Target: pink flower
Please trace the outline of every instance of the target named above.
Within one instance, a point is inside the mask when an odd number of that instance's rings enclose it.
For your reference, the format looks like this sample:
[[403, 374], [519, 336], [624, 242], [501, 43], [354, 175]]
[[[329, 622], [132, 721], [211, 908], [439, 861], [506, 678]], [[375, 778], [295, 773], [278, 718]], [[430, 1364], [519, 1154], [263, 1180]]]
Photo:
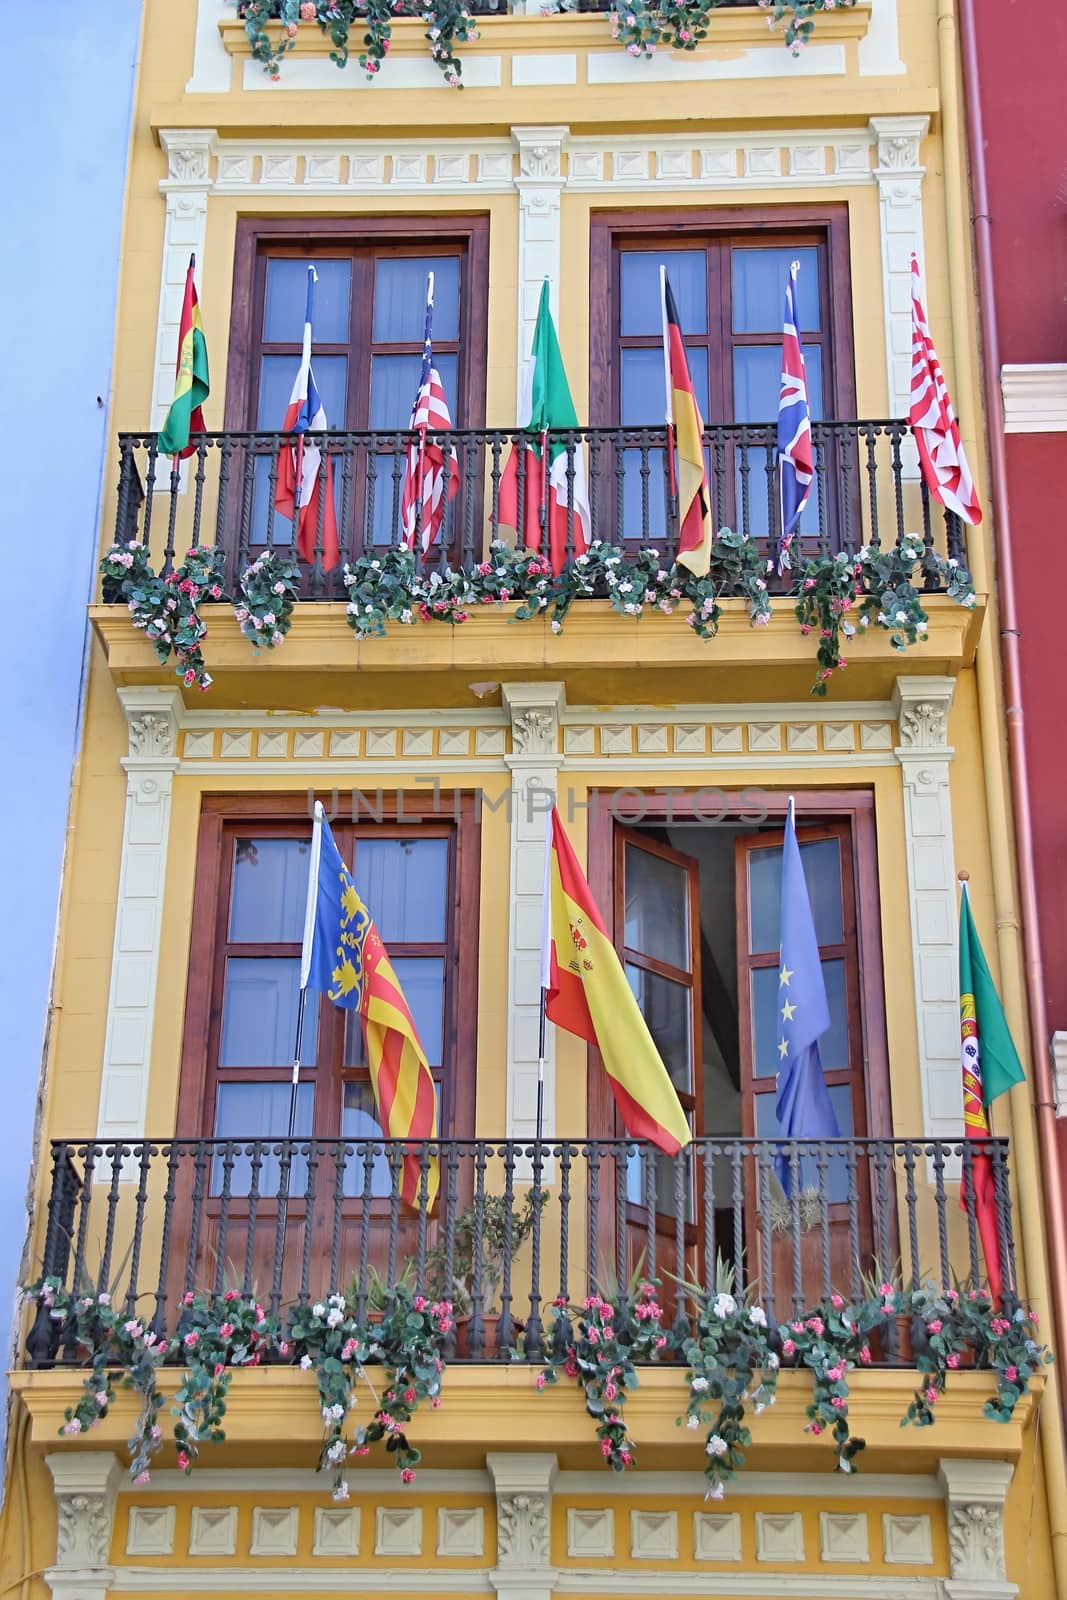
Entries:
[[186, 1306], [192, 1306], [195, 1297], [193, 1292], [189, 1291], [184, 1294], [182, 1303]]
[[361, 1444], [353, 1447], [350, 1453], [354, 1456], [358, 1457], [368, 1455], [370, 1451], [370, 1446], [366, 1444]]
[[162, 1428], [157, 1424], [153, 1424], [150, 1430], [150, 1438], [154, 1441], [158, 1441], [162, 1436]]
[[595, 1326], [590, 1326], [587, 1331], [587, 1337], [590, 1344], [596, 1345], [599, 1341], [599, 1332]]
[[1009, 1330], [1010, 1324], [1007, 1320], [1001, 1317], [997, 1317], [991, 1320], [991, 1330], [995, 1336], [1001, 1336]]
[[280, 1355], [284, 1356], [288, 1355], [290, 1347], [287, 1341], [280, 1341], [278, 1345], [278, 1351]]
[[618, 1392], [617, 1385], [610, 1380], [605, 1386], [605, 1398], [609, 1400], [616, 1399]]
[[790, 1323], [790, 1328], [793, 1333], [803, 1333], [804, 1329], [804, 1325], [803, 1322], [798, 1320]]
[[665, 1335], [661, 1334], [654, 1339], [654, 1348], [658, 1350], [664, 1348], [667, 1343], [667, 1339]]
[[441, 1405], [441, 1396], [434, 1396], [431, 1401], [432, 1409], [437, 1410]]
[[536, 1377], [536, 1387], [539, 1389], [544, 1389], [546, 1382], [546, 1377], [544, 1372], [539, 1372]]
[[942, 1319], [936, 1318], [927, 1323], [928, 1331], [935, 1335], [941, 1332], [943, 1327]]
[[150, 1481], [150, 1473], [146, 1470], [139, 1473], [133, 1480], [134, 1487], [146, 1486]]
[[791, 1356], [795, 1354], [796, 1350], [796, 1345], [793, 1340], [788, 1338], [783, 1341], [783, 1353], [787, 1356]]
[[183, 1341], [186, 1348], [192, 1349], [199, 1343], [199, 1333], [194, 1330], [186, 1334]]
[[807, 1319], [806, 1325], [809, 1330], [814, 1333], [817, 1337], [822, 1335], [824, 1331], [824, 1323], [817, 1315]]
[[938, 1396], [938, 1391], [935, 1386], [931, 1385], [924, 1390], [924, 1397], [928, 1405], [932, 1406], [937, 1402]]
[[869, 1346], [865, 1344], [861, 1349], [859, 1356], [860, 1362], [865, 1365], [870, 1365], [872, 1358]]
[[221, 1377], [225, 1370], [225, 1365], [221, 1361], [215, 1364], [213, 1371], [213, 1376], [217, 1379]]
[[843, 1396], [833, 1396], [830, 1402], [833, 1407], [838, 1410], [842, 1410], [846, 1408], [847, 1404], [847, 1399]]
[[830, 1300], [832, 1307], [836, 1310], [841, 1310], [844, 1306], [845, 1302], [842, 1296], [835, 1292], [831, 1295]]
[[602, 1439], [600, 1445], [601, 1453], [606, 1458], [610, 1456], [612, 1452], [612, 1445], [610, 1439]]
[[416, 1474], [414, 1470], [410, 1468], [403, 1468], [400, 1473], [401, 1481], [407, 1485], [415, 1481]]
[[238, 1299], [238, 1291], [234, 1289], [230, 1289], [225, 1292], [223, 1296], [224, 1301], [228, 1303]]
[[180, 1470], [188, 1472], [191, 1465], [190, 1456], [183, 1450], [179, 1450], [177, 1457], [177, 1464]]
[[417, 1391], [412, 1387], [408, 1387], [403, 1392], [403, 1398], [405, 1402], [410, 1405], [415, 1403], [417, 1399]]
[[818, 1421], [810, 1423], [809, 1431], [814, 1435], [819, 1436], [824, 1430], [824, 1424]]
[[959, 1353], [951, 1352], [946, 1357], [946, 1366], [951, 1369], [955, 1369], [959, 1367], [960, 1361]]
[[427, 1300], [422, 1294], [414, 1296], [413, 1305], [414, 1310], [421, 1313], [426, 1310]]
[[233, 1324], [228, 1322], [224, 1322], [220, 1324], [218, 1331], [220, 1338], [228, 1340], [232, 1335], [234, 1331]]
[[1005, 1367], [1005, 1378], [1010, 1382], [1014, 1382], [1018, 1377], [1018, 1368], [1014, 1364]]
[[888, 1297], [893, 1295], [894, 1291], [893, 1285], [888, 1282], [883, 1282], [879, 1287], [878, 1293], [883, 1297]]

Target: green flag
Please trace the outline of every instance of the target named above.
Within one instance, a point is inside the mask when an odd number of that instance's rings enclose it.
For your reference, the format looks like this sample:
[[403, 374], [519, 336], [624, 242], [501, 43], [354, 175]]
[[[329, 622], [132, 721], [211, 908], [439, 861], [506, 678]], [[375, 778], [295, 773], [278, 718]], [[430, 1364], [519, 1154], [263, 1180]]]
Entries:
[[[1008, 1027], [1001, 1002], [985, 960], [971, 911], [967, 889], [964, 883], [961, 901], [959, 937], [959, 979], [961, 1014], [965, 1047], [969, 1037], [976, 1040], [979, 1055], [982, 1104], [987, 1107], [999, 1096], [1016, 1084], [1025, 1081], [1025, 1074]], [[964, 1051], [965, 1101], [967, 1086], [967, 1055]]]
[[195, 256], [190, 256], [180, 326], [175, 390], [172, 402], [159, 437], [159, 453], [185, 458], [194, 453], [196, 446], [190, 444], [190, 432], [206, 432], [201, 406], [209, 393], [209, 375], [207, 350], [194, 281]]

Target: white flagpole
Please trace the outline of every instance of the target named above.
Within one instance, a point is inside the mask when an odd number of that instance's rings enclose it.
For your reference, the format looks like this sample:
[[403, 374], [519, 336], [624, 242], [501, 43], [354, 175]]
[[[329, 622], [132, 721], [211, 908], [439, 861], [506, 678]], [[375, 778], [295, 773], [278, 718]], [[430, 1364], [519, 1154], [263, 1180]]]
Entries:
[[536, 1142], [539, 1146], [543, 1135], [544, 1085], [546, 1046], [546, 1019], [547, 993], [551, 976], [551, 868], [554, 807], [546, 817], [540, 964], [540, 994], [536, 1115]]
[[322, 827], [325, 815], [321, 802], [316, 801], [315, 805], [301, 958], [300, 983], [292, 1073], [288, 1128], [288, 1139], [294, 1138], [306, 1000], [312, 957], [317, 906]]
[[665, 385], [665, 416], [669, 494], [669, 519], [673, 522], [677, 517], [677, 491], [674, 446], [674, 426], [669, 338], [666, 299], [667, 281], [665, 264], [660, 264], [662, 330]]

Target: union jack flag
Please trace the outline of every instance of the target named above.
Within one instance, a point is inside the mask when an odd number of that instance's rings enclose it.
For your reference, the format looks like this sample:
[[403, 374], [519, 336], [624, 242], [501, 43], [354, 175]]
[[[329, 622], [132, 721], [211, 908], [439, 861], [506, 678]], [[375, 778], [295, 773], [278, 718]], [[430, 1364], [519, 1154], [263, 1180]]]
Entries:
[[448, 449], [449, 463], [446, 501], [446, 451], [441, 439], [427, 439], [427, 433], [451, 430], [452, 424], [441, 379], [433, 364], [431, 332], [433, 307], [433, 273], [429, 275], [422, 365], [419, 384], [409, 425], [415, 436], [410, 444], [400, 506], [403, 544], [413, 550], [421, 528], [421, 547], [424, 553], [439, 536], [447, 504], [457, 494], [459, 486], [458, 456], [454, 446]]
[[777, 438], [780, 492], [781, 532], [778, 553], [778, 573], [792, 566], [790, 552], [814, 478], [814, 459], [804, 359], [797, 321], [795, 291], [800, 262], [794, 261], [790, 266], [786, 288], [782, 351], [782, 366]]
[[961, 440], [959, 429], [930, 333], [920, 294], [920, 279], [917, 255], [911, 255], [913, 348], [910, 421], [914, 430], [924, 480], [933, 496], [947, 509], [972, 526], [982, 522], [982, 512]]

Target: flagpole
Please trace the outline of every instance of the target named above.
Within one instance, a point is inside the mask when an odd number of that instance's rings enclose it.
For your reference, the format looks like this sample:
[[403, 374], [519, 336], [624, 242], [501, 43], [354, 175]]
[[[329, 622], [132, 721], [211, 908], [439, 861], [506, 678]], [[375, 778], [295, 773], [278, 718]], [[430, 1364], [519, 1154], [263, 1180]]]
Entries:
[[[426, 425], [424, 421], [418, 430], [419, 434], [414, 503], [416, 543], [425, 546], [425, 535], [422, 523], [424, 471], [425, 471]], [[435, 273], [431, 270], [428, 275], [424, 347], [430, 347], [432, 353], [432, 317], [434, 306]]]
[[[297, 544], [301, 509], [302, 476], [304, 449], [304, 432], [300, 431], [297, 435], [295, 454], [294, 509], [292, 537], [294, 548]], [[309, 277], [306, 302], [305, 332], [308, 338], [308, 357], [310, 370], [311, 337], [314, 285], [317, 281], [317, 273], [314, 265], [309, 265], [308, 270]]]
[[[177, 498], [180, 487], [180, 452], [176, 452], [171, 455], [169, 528], [167, 544], [173, 549], [177, 510]], [[176, 381], [181, 372], [182, 352], [182, 343], [180, 333], [176, 369]], [[191, 252], [189, 260], [189, 273], [195, 270], [195, 252]]]
[[543, 1136], [545, 1059], [546, 1055], [547, 999], [551, 976], [551, 869], [555, 805], [546, 817], [540, 964], [540, 984], [536, 1118], [536, 1142], [539, 1147]]
[[322, 826], [324, 812], [321, 802], [316, 801], [315, 805], [301, 959], [299, 995], [293, 1058], [287, 1137], [290, 1141], [294, 1139], [307, 993], [312, 955], [317, 905]]
[[667, 445], [669, 485], [669, 514], [672, 522], [677, 520], [677, 489], [671, 377], [668, 328], [666, 306], [666, 267], [661, 263], [660, 273], [665, 386], [665, 418]]

